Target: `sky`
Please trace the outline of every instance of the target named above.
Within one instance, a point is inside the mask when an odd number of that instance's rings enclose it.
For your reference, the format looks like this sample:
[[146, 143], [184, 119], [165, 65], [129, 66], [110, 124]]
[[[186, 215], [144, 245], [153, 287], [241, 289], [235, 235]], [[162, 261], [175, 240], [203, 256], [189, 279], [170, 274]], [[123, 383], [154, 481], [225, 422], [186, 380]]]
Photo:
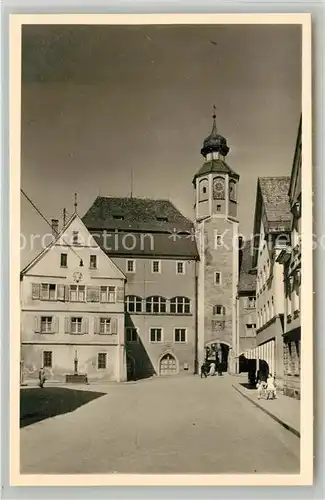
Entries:
[[[73, 212], [74, 192], [78, 194], [78, 214], [83, 216], [97, 196], [130, 196], [139, 197], [170, 199], [185, 216], [193, 219], [194, 192], [192, 178], [205, 161], [200, 152], [204, 138], [211, 132], [213, 104], [216, 108], [218, 131], [227, 139], [230, 149], [226, 161], [240, 176], [238, 193], [240, 232], [248, 237], [252, 234], [257, 177], [290, 175], [301, 108], [301, 27], [296, 25], [114, 26], [24, 25], [22, 36], [21, 186], [48, 220], [55, 218], [62, 219], [63, 207], [70, 216]], [[21, 267], [25, 266], [41, 249], [40, 241], [35, 239], [31, 245], [31, 235], [43, 235], [51, 230], [26, 200], [21, 196], [21, 230], [22, 236]]]

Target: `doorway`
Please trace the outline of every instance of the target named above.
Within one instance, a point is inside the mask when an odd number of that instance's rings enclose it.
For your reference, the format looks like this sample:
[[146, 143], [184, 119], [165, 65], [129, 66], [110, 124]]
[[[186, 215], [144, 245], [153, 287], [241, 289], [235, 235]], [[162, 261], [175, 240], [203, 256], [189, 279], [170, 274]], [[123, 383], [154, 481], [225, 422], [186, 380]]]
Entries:
[[159, 373], [161, 376], [166, 375], [173, 375], [177, 374], [177, 363], [176, 359], [172, 354], [168, 353], [167, 353], [160, 359], [159, 368]]

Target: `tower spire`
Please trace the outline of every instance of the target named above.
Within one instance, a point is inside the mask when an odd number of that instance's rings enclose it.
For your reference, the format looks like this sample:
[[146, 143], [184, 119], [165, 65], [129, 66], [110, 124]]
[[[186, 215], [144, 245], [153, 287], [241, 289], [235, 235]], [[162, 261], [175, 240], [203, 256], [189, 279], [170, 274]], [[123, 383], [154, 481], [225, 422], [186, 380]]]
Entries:
[[217, 135], [216, 117], [216, 107], [217, 106], [213, 105], [213, 116], [212, 114], [213, 120], [213, 124], [211, 133], [211, 137], [213, 135]]

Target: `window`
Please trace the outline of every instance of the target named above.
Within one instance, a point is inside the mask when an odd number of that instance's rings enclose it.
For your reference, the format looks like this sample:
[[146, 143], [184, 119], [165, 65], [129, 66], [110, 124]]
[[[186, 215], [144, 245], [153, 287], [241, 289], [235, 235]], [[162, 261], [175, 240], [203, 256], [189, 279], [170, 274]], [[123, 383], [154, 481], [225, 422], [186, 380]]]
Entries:
[[74, 334], [78, 334], [82, 333], [82, 318], [80, 317], [72, 317], [71, 320], [71, 333]]
[[127, 327], [126, 330], [126, 341], [129, 342], [137, 342], [138, 340], [138, 333], [136, 328], [132, 327]]
[[230, 201], [236, 201], [236, 183], [234, 181], [230, 181], [229, 184], [229, 197]]
[[52, 368], [52, 351], [43, 351], [43, 367], [46, 368]]
[[115, 286], [101, 286], [100, 289], [100, 302], [108, 302], [112, 303], [116, 302], [116, 290]]
[[161, 262], [158, 260], [153, 260], [152, 263], [152, 273], [161, 273]]
[[110, 334], [111, 332], [111, 319], [109, 318], [100, 318], [100, 334]]
[[126, 297], [126, 311], [130, 313], [139, 312], [141, 313], [142, 311], [142, 301], [141, 297], [131, 295]]
[[256, 301], [255, 297], [247, 297], [246, 304], [246, 308], [252, 309], [255, 308], [256, 304]]
[[185, 297], [175, 297], [171, 299], [170, 304], [170, 312], [176, 314], [190, 314], [191, 304], [190, 299], [189, 299]]
[[255, 336], [255, 334], [256, 324], [251, 323], [247, 323], [249, 324], [246, 324], [246, 335], [249, 336]]
[[162, 328], [150, 328], [150, 342], [155, 343], [155, 342], [158, 343], [162, 342]]
[[79, 232], [77, 231], [73, 231], [73, 244], [79, 244]]
[[97, 267], [97, 256], [95, 255], [90, 255], [90, 269], [96, 269]]
[[177, 274], [185, 274], [185, 262], [182, 262], [180, 261], [176, 263], [176, 270]]
[[204, 186], [202, 189], [203, 194], [206, 194], [207, 192], [207, 188]]
[[214, 305], [213, 308], [213, 315], [220, 315], [225, 314], [225, 310], [224, 306], [220, 305]]
[[98, 369], [106, 369], [107, 367], [107, 353], [98, 353], [97, 363]]
[[41, 333], [52, 333], [52, 327], [53, 325], [52, 321], [52, 317], [44, 316], [42, 316], [41, 319]]
[[166, 299], [163, 297], [157, 296], [153, 296], [146, 299], [146, 312], [149, 313], [166, 313]]
[[215, 233], [215, 248], [216, 248], [222, 244], [222, 235], [221, 235], [216, 232]]
[[218, 204], [216, 207], [217, 212], [221, 212], [221, 205]]
[[85, 285], [70, 285], [70, 301], [73, 302], [85, 302], [86, 298], [85, 293]]
[[61, 253], [60, 260], [60, 266], [63, 267], [67, 267], [67, 254], [65, 253]]
[[221, 272], [215, 272], [214, 275], [214, 281], [215, 285], [221, 285]]
[[56, 300], [56, 285], [54, 284], [42, 284], [41, 287], [41, 300]]
[[126, 272], [127, 271], [129, 273], [135, 273], [135, 260], [127, 260]]
[[124, 216], [123, 215], [119, 215], [115, 214], [117, 215], [113, 215], [113, 218], [116, 220], [124, 220]]
[[177, 343], [186, 343], [186, 328], [175, 328], [174, 331], [174, 342]]
[[168, 217], [164, 216], [157, 216], [156, 219], [158, 221], [164, 222], [168, 222]]

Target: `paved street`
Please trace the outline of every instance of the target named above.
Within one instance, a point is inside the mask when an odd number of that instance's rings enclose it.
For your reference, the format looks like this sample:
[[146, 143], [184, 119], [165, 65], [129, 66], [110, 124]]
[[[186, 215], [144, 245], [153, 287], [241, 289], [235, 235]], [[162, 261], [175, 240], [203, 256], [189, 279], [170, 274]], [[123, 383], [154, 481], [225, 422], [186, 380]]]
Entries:
[[[58, 416], [21, 428], [21, 473], [65, 474], [95, 473], [298, 473], [300, 440], [273, 420], [232, 388], [232, 376], [226, 375], [221, 378], [215, 377], [204, 379], [196, 377], [155, 378], [128, 384], [112, 385], [106, 388], [108, 394], [82, 406], [72, 413]], [[91, 390], [102, 392], [102, 387], [92, 386]]]

